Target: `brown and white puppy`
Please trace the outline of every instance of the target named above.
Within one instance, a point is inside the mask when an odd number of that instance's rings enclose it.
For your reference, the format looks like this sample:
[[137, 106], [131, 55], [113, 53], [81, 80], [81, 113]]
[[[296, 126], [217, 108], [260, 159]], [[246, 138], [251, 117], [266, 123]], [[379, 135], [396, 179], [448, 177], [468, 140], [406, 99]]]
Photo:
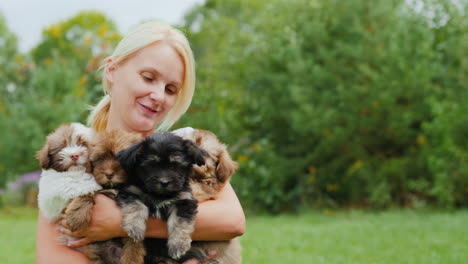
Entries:
[[[119, 189], [127, 182], [127, 176], [116, 157], [117, 153], [142, 139], [142, 135], [134, 134], [114, 130], [100, 132], [95, 138], [92, 150], [90, 156], [91, 170], [97, 183], [104, 188], [96, 194], [103, 194], [114, 199], [118, 193]], [[78, 248], [94, 263], [119, 264], [134, 264], [143, 263], [145, 254], [145, 250], [142, 243], [137, 243], [131, 238], [115, 238], [108, 241], [97, 242]], [[134, 208], [121, 208], [123, 215], [132, 214]]]
[[[190, 183], [194, 197], [200, 202], [211, 199], [216, 199], [219, 193], [224, 187], [238, 167], [237, 162], [233, 161], [227, 150], [227, 146], [219, 141], [215, 134], [207, 130], [195, 129], [189, 127], [172, 131], [177, 135], [181, 136], [182, 138], [191, 140], [208, 153], [205, 157], [205, 165], [201, 166], [195, 165]], [[216, 251], [216, 259], [222, 264], [241, 264], [241, 248], [239, 239], [236, 238], [229, 241], [194, 242], [193, 246], [201, 247], [208, 252], [213, 250]]]
[[94, 193], [102, 188], [95, 181], [93, 175], [87, 172], [89, 168], [89, 154], [94, 134], [93, 130], [78, 123], [63, 124], [47, 137], [46, 143], [36, 155], [42, 169], [43, 169], [39, 183], [39, 187], [38, 204], [41, 211], [46, 218], [53, 222], [57, 222], [64, 217], [67, 217], [67, 222], [73, 232], [88, 225], [90, 221], [90, 211], [94, 203], [93, 200]]

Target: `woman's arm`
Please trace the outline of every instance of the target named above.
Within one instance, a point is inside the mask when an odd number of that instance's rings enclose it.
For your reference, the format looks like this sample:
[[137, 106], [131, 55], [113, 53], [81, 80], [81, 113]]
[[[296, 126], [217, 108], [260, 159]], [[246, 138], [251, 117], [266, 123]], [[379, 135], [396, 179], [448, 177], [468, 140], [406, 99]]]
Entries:
[[[239, 201], [231, 185], [228, 183], [223, 189], [216, 200], [211, 200], [199, 203], [195, 226], [195, 230], [192, 235], [193, 240], [209, 240], [213, 241], [222, 240], [228, 240], [243, 235], [245, 228], [245, 217]], [[167, 238], [167, 226], [165, 222], [159, 219], [150, 218], [147, 224], [147, 230], [146, 235], [150, 237]]]
[[36, 264], [61, 264], [65, 263], [72, 264], [88, 264], [89, 260], [81, 253], [66, 246], [67, 245], [62, 245], [57, 241], [60, 235], [55, 224], [51, 223], [39, 212], [36, 239]]
[[[228, 240], [243, 234], [245, 229], [245, 217], [241, 206], [232, 186], [228, 183], [220, 193], [217, 199], [204, 202], [199, 204], [194, 233], [192, 236], [194, 240]], [[96, 204], [93, 209], [91, 224], [87, 229], [80, 232], [73, 233], [68, 230], [63, 230], [62, 232], [73, 237], [84, 237], [84, 238], [70, 243], [69, 246], [74, 247], [79, 247], [94, 241], [105, 240], [115, 237], [123, 237], [127, 236], [125, 232], [121, 227], [122, 216], [114, 201], [102, 195], [98, 195], [95, 199]], [[148, 237], [167, 238], [167, 225], [164, 221], [154, 218], [149, 218], [147, 225], [147, 230], [146, 234]]]

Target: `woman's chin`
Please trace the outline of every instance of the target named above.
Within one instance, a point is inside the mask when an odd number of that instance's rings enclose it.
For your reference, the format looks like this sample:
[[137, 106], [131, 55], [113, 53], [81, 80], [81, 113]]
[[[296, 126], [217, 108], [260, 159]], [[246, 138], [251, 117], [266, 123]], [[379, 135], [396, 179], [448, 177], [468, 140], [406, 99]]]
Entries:
[[135, 122], [133, 127], [135, 131], [136, 132], [145, 133], [152, 133], [156, 129], [158, 122], [157, 122], [153, 120], [149, 120], [145, 118], [141, 118], [143, 119], [138, 120]]

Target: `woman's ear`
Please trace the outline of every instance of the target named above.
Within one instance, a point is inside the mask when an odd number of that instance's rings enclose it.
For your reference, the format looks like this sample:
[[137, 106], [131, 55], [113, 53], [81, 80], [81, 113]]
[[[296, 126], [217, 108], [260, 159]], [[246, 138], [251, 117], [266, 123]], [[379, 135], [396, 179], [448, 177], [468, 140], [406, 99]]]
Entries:
[[116, 67], [112, 60], [112, 58], [109, 58], [107, 61], [104, 71], [105, 71], [105, 76], [108, 82], [113, 83], [114, 81], [114, 73], [116, 69]]

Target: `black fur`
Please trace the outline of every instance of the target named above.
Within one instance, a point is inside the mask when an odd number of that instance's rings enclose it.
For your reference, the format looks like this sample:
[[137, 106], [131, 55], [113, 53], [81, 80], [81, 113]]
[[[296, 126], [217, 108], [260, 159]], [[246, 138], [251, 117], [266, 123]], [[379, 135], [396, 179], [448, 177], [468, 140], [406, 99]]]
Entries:
[[118, 153], [117, 156], [124, 170], [130, 175], [129, 179], [129, 183], [141, 188], [145, 192], [161, 198], [167, 198], [174, 197], [177, 193], [188, 190], [188, 178], [192, 172], [193, 164], [204, 165], [204, 157], [208, 154], [189, 140], [185, 140], [171, 133], [165, 133], [156, 133], [148, 137], [144, 140]]
[[[192, 174], [193, 164], [204, 165], [204, 157], [208, 154], [190, 140], [185, 140], [171, 133], [156, 133], [118, 153], [117, 157], [129, 177], [129, 184], [120, 191], [116, 201], [121, 206], [133, 203], [137, 200], [141, 201], [148, 207], [150, 216], [157, 217], [167, 221], [170, 217], [180, 219], [175, 221], [193, 224], [197, 211], [197, 201], [193, 198], [189, 185], [189, 178]], [[165, 240], [146, 243], [149, 247], [145, 263], [152, 263], [157, 259], [173, 259], [175, 263], [186, 258], [182, 256], [178, 259], [171, 258]], [[187, 255], [205, 257], [195, 253], [199, 249], [191, 249], [183, 253]], [[166, 246], [158, 247], [161, 243]], [[155, 242], [157, 247], [152, 246]], [[161, 248], [156, 251], [155, 247]], [[171, 232], [168, 237], [171, 239]]]
[[167, 255], [168, 250], [166, 241], [165, 239], [147, 238], [144, 242], [145, 247], [148, 253], [145, 257], [145, 263], [157, 264], [161, 263], [170, 264], [177, 264], [182, 263], [190, 259], [197, 259], [202, 260], [208, 257], [208, 254], [204, 250], [199, 247], [193, 247], [183, 256], [179, 259], [175, 260], [171, 258]]

